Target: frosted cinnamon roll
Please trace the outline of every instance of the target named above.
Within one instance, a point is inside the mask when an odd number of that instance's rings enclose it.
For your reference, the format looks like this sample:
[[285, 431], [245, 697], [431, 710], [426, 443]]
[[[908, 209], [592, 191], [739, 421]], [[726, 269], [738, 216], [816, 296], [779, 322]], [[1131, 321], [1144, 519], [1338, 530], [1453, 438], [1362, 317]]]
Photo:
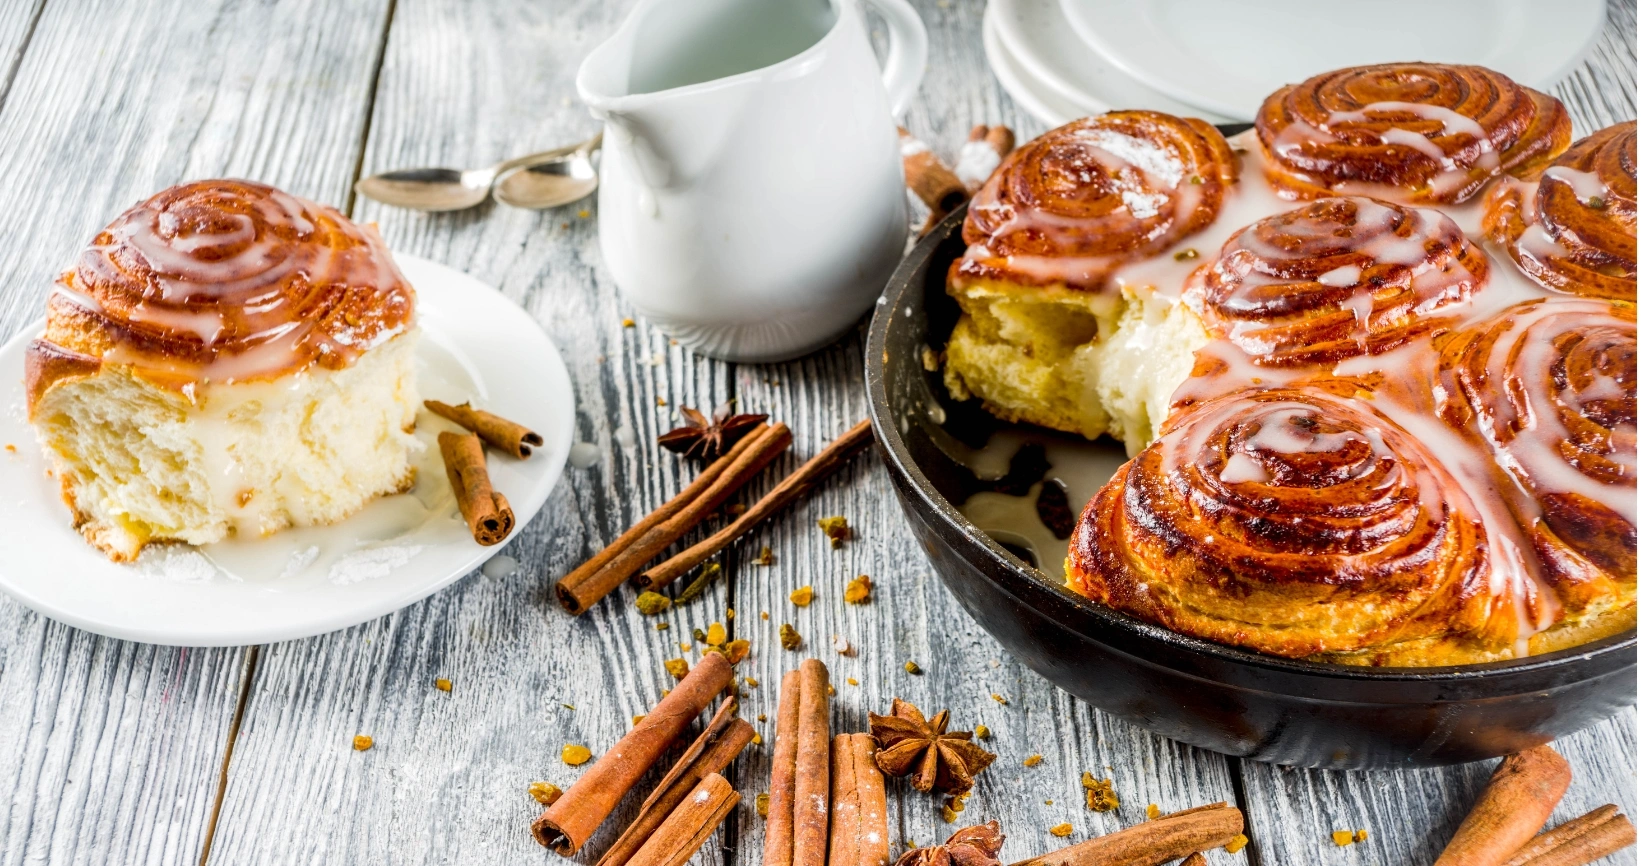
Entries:
[[1621, 584], [1636, 582], [1636, 305], [1586, 299], [1555, 298], [1518, 304], [1451, 340], [1439, 356], [1439, 377], [1445, 399], [1439, 410], [1446, 422], [1486, 445], [1494, 464], [1512, 476], [1502, 491], [1527, 526], [1551, 583], [1572, 612], [1603, 602], [1612, 610], [1631, 599]]
[[[1114, 278], [1121, 267], [1170, 250], [1187, 237], [1211, 225], [1232, 194], [1238, 171], [1236, 157], [1219, 132], [1206, 122], [1146, 111], [1121, 111], [1081, 120], [1045, 133], [1009, 155], [973, 198], [962, 234], [969, 247], [949, 272], [948, 290], [964, 311], [947, 347], [946, 382], [959, 399], [980, 396], [989, 410], [1007, 419], [1028, 421], [1093, 437], [1108, 432], [1121, 438], [1130, 435], [1094, 391], [1091, 354], [1114, 332], [1127, 307]], [[1188, 334], [1199, 329], [1187, 320]]]
[[30, 417], [54, 465], [76, 526], [92, 544], [123, 561], [154, 541], [209, 543], [233, 534], [262, 535], [287, 526], [332, 522], [348, 515], [373, 497], [411, 485], [410, 432], [417, 403], [413, 372], [415, 298], [374, 229], [355, 225], [336, 210], [257, 183], [213, 179], [176, 186], [132, 207], [99, 232], [48, 298], [46, 332], [29, 347], [25, 358]]
[[1636, 299], [1636, 120], [1611, 126], [1583, 139], [1530, 182], [1509, 178], [1498, 183], [1489, 195], [1484, 221], [1485, 236], [1505, 247], [1519, 269], [1535, 281], [1557, 292], [1628, 301]]
[[1290, 658], [1334, 654], [1346, 660], [1380, 661], [1382, 652], [1421, 645], [1434, 651], [1405, 652], [1410, 664], [1446, 661], [1461, 644], [1505, 646], [1519, 638], [1515, 593], [1492, 594], [1485, 532], [1473, 503], [1424, 443], [1365, 402], [1311, 390], [1279, 389], [1238, 392], [1200, 405], [1120, 470], [1086, 508], [1068, 549], [1068, 586], [1094, 600], [1182, 633]]
[[1566, 110], [1557, 100], [1512, 81], [1509, 77], [1482, 67], [1424, 63], [1394, 63], [1349, 68], [1321, 74], [1274, 92], [1263, 103], [1255, 121], [1269, 178], [1281, 196], [1300, 199], [1352, 193], [1411, 203], [1452, 204], [1466, 201], [1499, 175], [1523, 176], [1543, 167], [1569, 144], [1571, 124]]
[[1259, 220], [1227, 240], [1218, 258], [1198, 268], [1189, 279], [1183, 297], [1211, 332], [1224, 336], [1264, 365], [1289, 365], [1331, 362], [1355, 355], [1377, 354], [1420, 335], [1449, 327], [1448, 314], [1469, 300], [1485, 284], [1489, 261], [1449, 217], [1436, 210], [1411, 208], [1360, 197], [1333, 197]]
[[1224, 138], [1208, 122], [1147, 111], [1118, 111], [1078, 121], [1045, 133], [1009, 155], [973, 199], [963, 233], [969, 248], [956, 267], [953, 281], [1002, 280], [1031, 286], [1058, 285], [1074, 289], [1101, 290], [1118, 267], [1155, 254], [1212, 223], [1238, 173], [1236, 159]]

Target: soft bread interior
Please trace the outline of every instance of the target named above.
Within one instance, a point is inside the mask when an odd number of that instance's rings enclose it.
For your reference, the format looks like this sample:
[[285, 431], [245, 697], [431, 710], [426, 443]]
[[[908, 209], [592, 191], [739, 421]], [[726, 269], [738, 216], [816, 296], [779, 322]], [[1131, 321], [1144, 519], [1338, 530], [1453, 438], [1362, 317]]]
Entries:
[[1106, 434], [1124, 443], [1131, 456], [1155, 438], [1168, 410], [1171, 394], [1191, 374], [1194, 354], [1210, 337], [1186, 305], [1139, 294], [1125, 286], [1119, 295], [1096, 295], [1054, 286], [1033, 288], [1004, 281], [953, 282], [950, 291], [963, 313], [947, 344], [945, 382], [955, 399], [980, 398], [988, 410], [1007, 421], [1036, 424], [1093, 438]]
[[411, 430], [418, 404], [413, 353], [418, 333], [412, 330], [372, 348], [340, 371], [314, 367], [272, 381], [199, 386], [194, 403], [181, 394], [134, 377], [126, 366], [107, 363], [97, 375], [59, 381], [42, 394], [33, 418], [81, 534], [116, 560], [131, 560], [150, 542], [172, 541], [206, 545], [232, 535], [257, 537], [288, 527], [332, 523], [347, 517], [375, 497], [408, 488], [414, 478], [409, 452], [419, 446]]

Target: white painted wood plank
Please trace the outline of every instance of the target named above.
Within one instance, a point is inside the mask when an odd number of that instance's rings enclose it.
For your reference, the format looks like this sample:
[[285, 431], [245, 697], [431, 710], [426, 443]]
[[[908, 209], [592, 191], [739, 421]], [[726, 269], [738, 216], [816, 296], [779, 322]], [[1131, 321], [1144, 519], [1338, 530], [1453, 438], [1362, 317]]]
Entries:
[[[0, 8], [0, 75], [14, 75], [0, 110], [0, 168], [11, 181], [0, 186], [0, 339], [36, 320], [50, 282], [97, 229], [131, 203], [179, 180], [218, 175], [249, 176], [340, 205], [354, 175], [385, 8], [384, 2], [287, 2], [256, 4], [195, 0], [133, 4], [56, 0], [29, 22], [30, 3]], [[186, 650], [109, 640], [59, 625], [4, 599], [0, 604], [0, 761], [0, 863], [196, 863], [211, 820], [219, 774], [243, 675], [244, 649]], [[10, 53], [32, 31], [28, 49], [14, 65]]]
[[2, 108], [33, 30], [44, 4], [44, 0], [28, 0], [28, 2], [12, 2], [0, 7], [0, 108]]

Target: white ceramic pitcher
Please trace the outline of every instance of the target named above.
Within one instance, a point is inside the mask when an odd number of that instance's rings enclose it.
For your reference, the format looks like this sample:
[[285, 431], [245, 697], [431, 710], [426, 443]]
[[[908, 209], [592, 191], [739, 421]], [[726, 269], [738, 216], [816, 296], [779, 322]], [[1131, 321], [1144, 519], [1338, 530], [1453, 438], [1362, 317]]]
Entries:
[[703, 354], [735, 361], [765, 362], [795, 357], [829, 343], [851, 326], [877, 297], [903, 252], [907, 227], [906, 200], [894, 120], [913, 98], [926, 61], [926, 33], [906, 0], [865, 0], [888, 24], [891, 42], [885, 69], [879, 70], [856, 0], [641, 0], [616, 33], [587, 56], [577, 75], [578, 93], [605, 127], [598, 205], [602, 255], [625, 297], [650, 321]]

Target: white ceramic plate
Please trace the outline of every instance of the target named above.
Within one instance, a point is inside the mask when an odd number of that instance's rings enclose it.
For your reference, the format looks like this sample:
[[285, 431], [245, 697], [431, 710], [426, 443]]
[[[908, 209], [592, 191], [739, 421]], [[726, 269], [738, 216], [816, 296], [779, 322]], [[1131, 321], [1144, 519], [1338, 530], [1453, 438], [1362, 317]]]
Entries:
[[1059, 126], [1078, 118], [1090, 116], [1094, 113], [1067, 100], [1038, 83], [1015, 62], [997, 34], [991, 18], [986, 16], [983, 28], [984, 47], [988, 63], [998, 82], [1019, 105], [1039, 120], [1051, 127]]
[[1547, 89], [1577, 67], [1603, 28], [1607, 0], [1357, 0], [1153, 0], [1059, 0], [1076, 33], [1096, 51], [1146, 85], [1205, 110], [1235, 117], [1252, 118], [1264, 98], [1277, 88], [1334, 68], [1412, 60], [1483, 65], [1537, 89]]
[[[22, 374], [24, 348], [44, 327], [37, 323], [0, 349], [0, 443], [17, 446], [0, 457], [0, 589], [34, 610], [69, 625], [121, 639], [184, 646], [244, 645], [311, 636], [360, 623], [411, 604], [463, 577], [501, 549], [476, 545], [458, 518], [433, 439], [445, 423], [421, 411], [418, 436], [430, 445], [419, 461], [419, 482], [411, 493], [382, 498], [338, 525], [288, 530], [260, 540], [232, 541], [197, 549], [181, 545], [148, 549], [136, 564], [116, 564], [86, 544], [74, 530], [26, 417]], [[546, 442], [526, 461], [489, 454], [492, 483], [509, 498], [519, 531], [544, 504], [560, 475], [572, 442], [575, 405], [566, 368], [547, 335], [521, 308], [494, 289], [462, 273], [423, 259], [397, 254], [396, 261], [418, 294], [421, 339], [417, 354], [420, 396], [452, 402], [469, 400], [534, 428]]]
[[1088, 46], [1073, 30], [1057, 0], [990, 0], [985, 19], [1025, 81], [1090, 115], [1118, 109], [1150, 109], [1183, 116], [1198, 117], [1218, 123], [1235, 119], [1209, 112], [1170, 97], [1143, 84], [1116, 67]]

